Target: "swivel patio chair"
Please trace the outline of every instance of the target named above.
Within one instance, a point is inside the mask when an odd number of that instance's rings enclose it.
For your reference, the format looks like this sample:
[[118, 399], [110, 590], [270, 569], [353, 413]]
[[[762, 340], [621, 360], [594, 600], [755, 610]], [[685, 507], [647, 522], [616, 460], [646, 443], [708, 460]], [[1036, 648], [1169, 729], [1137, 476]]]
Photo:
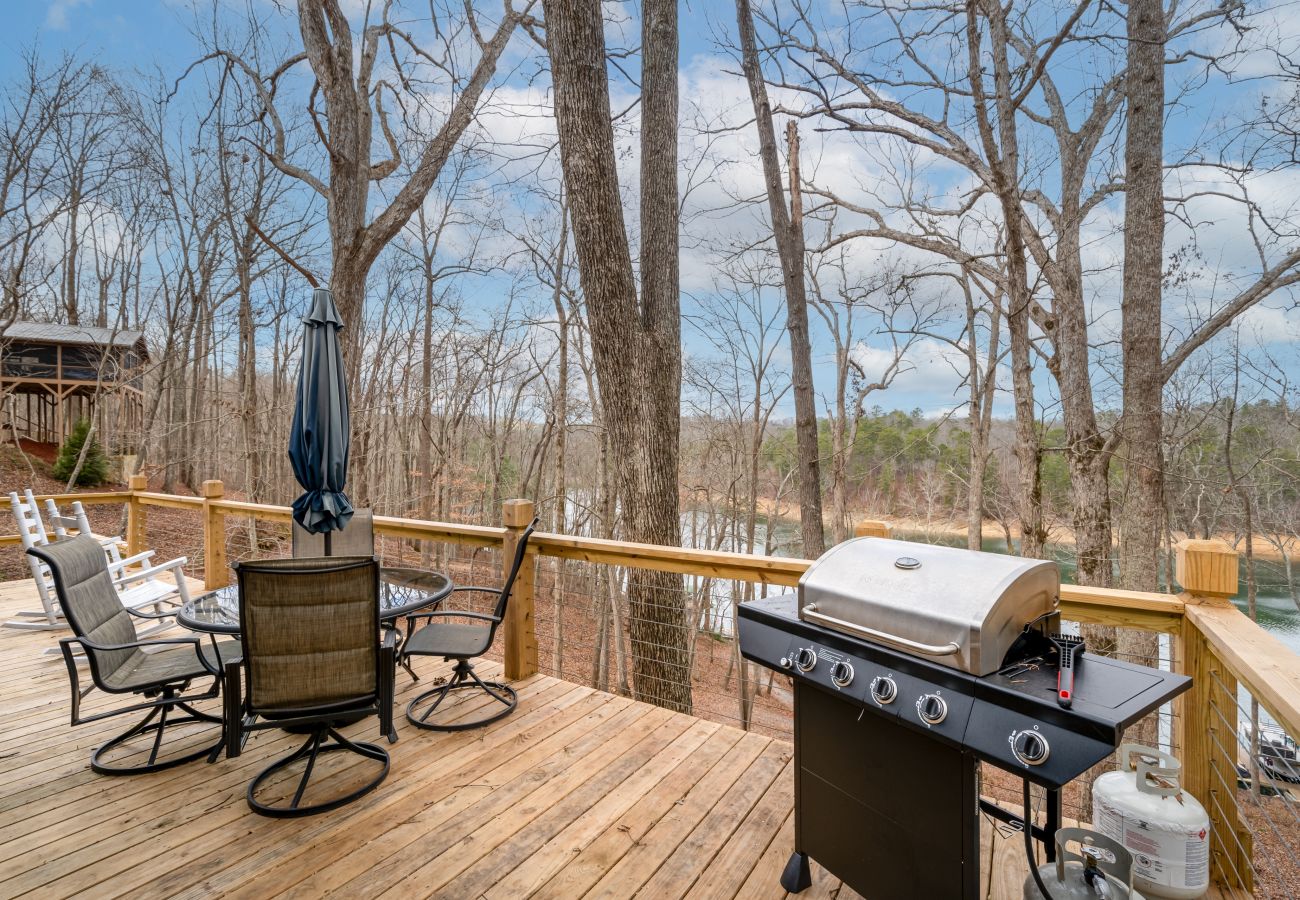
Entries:
[[329, 550], [327, 554], [325, 535], [311, 533], [301, 526], [295, 519], [292, 523], [292, 557], [297, 558], [310, 558], [356, 556], [374, 556], [375, 544], [373, 528], [373, 512], [369, 509], [358, 509], [343, 529], [330, 533]]
[[[237, 564], [243, 661], [227, 668], [227, 756], [238, 756], [250, 731], [274, 728], [308, 734], [300, 748], [267, 766], [248, 784], [247, 800], [254, 813], [274, 817], [296, 817], [329, 811], [355, 800], [377, 788], [389, 772], [389, 754], [379, 745], [350, 740], [337, 730], [371, 715], [379, 716], [381, 734], [393, 742], [394, 643], [390, 632], [381, 638], [378, 603], [379, 567], [373, 556], [261, 560]], [[380, 773], [350, 793], [304, 804], [303, 799], [319, 755], [345, 751], [383, 764]], [[275, 777], [301, 761], [305, 764], [291, 799], [282, 803]], [[245, 675], [241, 689], [238, 669]]]
[[[540, 521], [535, 518], [519, 539], [509, 575], [501, 589], [471, 586], [454, 587], [452, 592], [475, 592], [498, 595], [492, 614], [461, 610], [442, 610], [414, 613], [407, 617], [407, 639], [403, 647], [403, 659], [413, 656], [431, 656], [456, 661], [452, 676], [443, 684], [421, 693], [408, 704], [405, 716], [416, 727], [439, 731], [460, 731], [484, 726], [507, 716], [517, 705], [517, 693], [509, 685], [498, 682], [485, 682], [476, 674], [470, 660], [482, 656], [492, 645], [497, 629], [504, 618], [512, 590], [525, 559], [528, 541]], [[498, 709], [490, 703], [488, 715], [473, 719], [442, 723], [429, 720], [452, 692], [480, 689], [504, 708]], [[470, 619], [486, 624], [471, 624], [434, 620]], [[430, 623], [415, 631], [415, 622], [428, 619]]]
[[[139, 639], [133, 618], [161, 619], [166, 613], [148, 613], [124, 606], [114, 584], [103, 548], [98, 540], [86, 534], [44, 546], [28, 548], [27, 553], [48, 567], [60, 605], [75, 635], [59, 640], [72, 688], [71, 725], [77, 725], [135, 711], [147, 712], [137, 725], [100, 746], [91, 757], [92, 770], [103, 774], [120, 775], [154, 772], [207, 756], [210, 762], [218, 757], [222, 741], [159, 762], [165, 728], [192, 722], [222, 723], [222, 718], [196, 710], [189, 704], [219, 695], [224, 663], [238, 656], [239, 648], [234, 640], [205, 644], [197, 637]], [[143, 701], [121, 708], [86, 716], [80, 715], [80, 702], [94, 686], [107, 693], [143, 695]], [[144, 764], [120, 764], [107, 759], [108, 754], [135, 737], [152, 734], [153, 740]], [[83, 648], [93, 685], [81, 688], [74, 648]], [[186, 694], [193, 680], [210, 677], [214, 680], [206, 691]], [[183, 715], [171, 716], [178, 709]]]

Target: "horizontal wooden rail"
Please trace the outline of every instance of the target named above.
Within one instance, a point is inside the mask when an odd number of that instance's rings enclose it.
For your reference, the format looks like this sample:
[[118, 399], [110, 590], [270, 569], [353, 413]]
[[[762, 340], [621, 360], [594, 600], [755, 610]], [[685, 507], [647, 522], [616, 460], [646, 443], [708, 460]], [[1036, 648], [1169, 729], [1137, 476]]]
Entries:
[[530, 541], [541, 555], [635, 568], [675, 572], [715, 578], [741, 580], [789, 586], [797, 585], [799, 579], [811, 564], [809, 560], [784, 557], [774, 557], [647, 544], [537, 532]]
[[1188, 603], [1186, 609], [1187, 619], [1203, 636], [1220, 662], [1259, 702], [1262, 707], [1292, 736], [1300, 736], [1300, 661], [1288, 647], [1230, 604]]
[[1123, 627], [1167, 634], [1178, 634], [1181, 625], [1185, 604], [1182, 598], [1174, 595], [1068, 585], [1062, 585], [1060, 591], [1061, 604], [1060, 609], [1063, 618], [1084, 623]]
[[[56, 503], [61, 504], [78, 501], [85, 505], [107, 504], [128, 502], [132, 496], [131, 491], [111, 491], [109, 492], [95, 492], [52, 494], [42, 494], [34, 495], [38, 503], [43, 503], [48, 499], [53, 499]], [[0, 496], [0, 509], [9, 510], [11, 504], [8, 495]]]
[[396, 537], [425, 540], [476, 546], [501, 546], [507, 532], [507, 528], [436, 522], [389, 516], [374, 516], [374, 526], [377, 533]]
[[287, 523], [291, 521], [291, 507], [220, 499], [222, 500], [209, 500], [209, 505], [212, 509], [220, 511], [224, 514], [250, 516], [260, 520]]
[[[375, 516], [373, 520], [375, 533], [394, 537], [483, 546], [499, 546], [507, 533], [506, 528], [439, 522], [392, 516]], [[210, 508], [225, 515], [240, 516], [251, 516], [257, 519], [287, 524], [292, 521], [292, 507], [221, 499], [210, 501]], [[195, 506], [202, 506], [201, 500]]]
[[142, 505], [178, 509], [203, 509], [203, 497], [195, 497], [142, 491], [134, 493], [135, 500]]

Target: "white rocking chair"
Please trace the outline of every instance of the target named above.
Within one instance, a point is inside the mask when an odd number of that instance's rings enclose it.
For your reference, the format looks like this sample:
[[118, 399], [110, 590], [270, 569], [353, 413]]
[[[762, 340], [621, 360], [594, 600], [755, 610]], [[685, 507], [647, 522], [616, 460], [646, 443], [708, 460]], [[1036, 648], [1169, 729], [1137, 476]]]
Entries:
[[[123, 559], [120, 551], [121, 537], [107, 538], [93, 534], [83, 506], [79, 501], [72, 502], [72, 516], [62, 516], [53, 500], [47, 500], [47, 509], [57, 538], [61, 540], [74, 534], [86, 534], [96, 538], [104, 549], [110, 574], [124, 607], [161, 614], [190, 599], [183, 568], [188, 559], [183, 556], [158, 565], [149, 565], [155, 551], [146, 551]], [[29, 630], [50, 630], [68, 627], [58, 603], [51, 575], [47, 567], [33, 556], [25, 553], [44, 609], [36, 611], [20, 611], [17, 619], [4, 622], [5, 627]], [[27, 488], [22, 499], [15, 491], [9, 493], [10, 503], [24, 548], [48, 545], [49, 535], [32, 491]], [[170, 627], [171, 621], [159, 620], [148, 634]]]

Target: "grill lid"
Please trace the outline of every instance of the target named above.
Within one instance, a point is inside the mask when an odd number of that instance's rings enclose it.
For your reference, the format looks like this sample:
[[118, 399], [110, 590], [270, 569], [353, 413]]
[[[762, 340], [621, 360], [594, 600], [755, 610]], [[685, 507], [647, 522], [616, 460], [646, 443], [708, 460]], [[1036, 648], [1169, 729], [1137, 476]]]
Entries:
[[833, 547], [811, 565], [799, 582], [799, 618], [863, 639], [880, 642], [959, 670], [981, 676], [997, 671], [1010, 647], [1027, 623], [1055, 610], [1059, 603], [1060, 572], [1054, 562], [878, 538], [857, 538]]

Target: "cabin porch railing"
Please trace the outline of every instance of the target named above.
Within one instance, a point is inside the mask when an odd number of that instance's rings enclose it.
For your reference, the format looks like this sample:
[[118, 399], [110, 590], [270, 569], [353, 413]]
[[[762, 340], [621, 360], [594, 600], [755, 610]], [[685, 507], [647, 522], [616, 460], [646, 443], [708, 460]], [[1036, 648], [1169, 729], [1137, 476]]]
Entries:
[[[1228, 599], [1237, 593], [1237, 553], [1219, 541], [1185, 541], [1177, 546], [1176, 579], [1184, 591], [1176, 595], [1063, 585], [1061, 616], [1078, 622], [1145, 631], [1167, 636], [1168, 666], [1193, 677], [1193, 688], [1176, 702], [1168, 719], [1170, 743], [1183, 762], [1185, 785], [1205, 806], [1212, 820], [1211, 877], [1227, 894], [1249, 895], [1266, 871], [1288, 862], [1275, 856], [1288, 851], [1293, 871], [1281, 873], [1285, 880], [1300, 876], [1295, 839], [1300, 832], [1300, 810], [1291, 802], [1275, 810], [1253, 782], [1245, 794], [1264, 811], [1243, 805], [1238, 770], [1244, 709], [1257, 705], [1287, 736], [1300, 737], [1300, 657], [1239, 611]], [[507, 678], [522, 679], [539, 671], [535, 573], [542, 558], [623, 569], [671, 572], [707, 579], [778, 588], [793, 588], [811, 562], [802, 559], [643, 544], [538, 531], [531, 540], [526, 575], [518, 580], [503, 631], [502, 656]], [[203, 580], [209, 590], [229, 583], [226, 519], [239, 518], [285, 524], [291, 520], [289, 507], [226, 499], [222, 481], [204, 481], [200, 497], [148, 492], [142, 476], [133, 476], [127, 491], [54, 495], [57, 503], [79, 500], [84, 504], [126, 504], [126, 539], [132, 553], [145, 548], [149, 508], [187, 509], [201, 516]], [[535, 513], [532, 500], [510, 500], [503, 505], [503, 527], [468, 525], [375, 515], [375, 534], [403, 540], [497, 550], [501, 566], [509, 564], [516, 541]], [[1266, 831], [1273, 858], [1262, 859], [1254, 837]], [[888, 525], [868, 522], [857, 533], [886, 536]], [[0, 545], [18, 543], [17, 535], [4, 535]], [[1246, 759], [1258, 758], [1252, 745]]]

